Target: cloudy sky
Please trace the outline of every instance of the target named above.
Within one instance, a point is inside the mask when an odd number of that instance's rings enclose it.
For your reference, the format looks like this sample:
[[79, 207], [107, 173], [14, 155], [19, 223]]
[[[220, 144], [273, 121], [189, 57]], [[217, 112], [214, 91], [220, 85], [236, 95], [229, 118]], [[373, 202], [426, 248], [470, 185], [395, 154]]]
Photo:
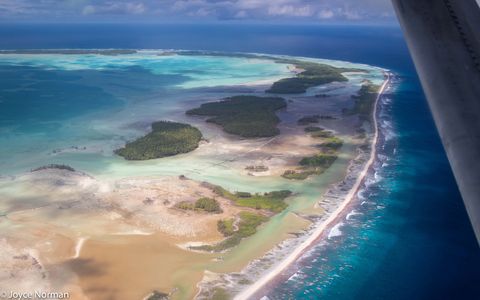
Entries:
[[0, 20], [9, 22], [14, 21], [42, 21], [49, 22], [60, 21], [95, 22], [99, 21], [138, 22], [185, 22], [202, 20], [209, 21], [224, 21], [247, 20], [258, 22], [344, 22], [366, 23], [393, 22], [394, 14], [389, 0], [0, 0]]

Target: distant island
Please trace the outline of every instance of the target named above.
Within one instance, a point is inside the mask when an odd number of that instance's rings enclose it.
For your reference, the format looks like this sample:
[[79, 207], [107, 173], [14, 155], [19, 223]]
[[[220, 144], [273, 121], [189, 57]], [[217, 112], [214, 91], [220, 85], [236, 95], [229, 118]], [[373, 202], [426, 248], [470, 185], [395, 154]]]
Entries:
[[127, 143], [124, 148], [118, 149], [114, 152], [128, 160], [144, 160], [155, 159], [190, 152], [197, 148], [202, 138], [202, 133], [196, 128], [187, 124], [165, 121], [160, 121], [152, 124], [152, 132], [132, 142]]
[[285, 78], [274, 83], [266, 92], [274, 94], [298, 94], [305, 93], [310, 88], [334, 82], [346, 82], [349, 80], [341, 73], [352, 72], [360, 72], [365, 73], [365, 70], [356, 68], [342, 68], [336, 67], [326, 64], [310, 61], [306, 61], [298, 59], [284, 58], [280, 58], [268, 55], [261, 55], [245, 53], [234, 53], [230, 55], [226, 55], [225, 53], [212, 51], [178, 51], [177, 55], [193, 56], [197, 55], [218, 56], [223, 57], [227, 56], [257, 59], [267, 59], [275, 61], [276, 63], [283, 64], [294, 65], [298, 72], [295, 77]]
[[280, 134], [277, 126], [280, 120], [274, 112], [287, 106], [286, 102], [283, 98], [277, 97], [241, 96], [234, 96], [218, 102], [203, 103], [199, 108], [191, 109], [186, 112], [187, 115], [210, 116], [207, 122], [213, 123], [221, 126], [225, 132], [247, 138], [270, 137]]
[[276, 60], [277, 63], [293, 64], [300, 71], [296, 77], [282, 79], [274, 83], [271, 88], [267, 90], [267, 93], [284, 94], [296, 94], [305, 93], [309, 88], [333, 82], [344, 82], [349, 80], [341, 73], [350, 72], [357, 72], [362, 70], [346, 68], [339, 68], [324, 64], [288, 59]]

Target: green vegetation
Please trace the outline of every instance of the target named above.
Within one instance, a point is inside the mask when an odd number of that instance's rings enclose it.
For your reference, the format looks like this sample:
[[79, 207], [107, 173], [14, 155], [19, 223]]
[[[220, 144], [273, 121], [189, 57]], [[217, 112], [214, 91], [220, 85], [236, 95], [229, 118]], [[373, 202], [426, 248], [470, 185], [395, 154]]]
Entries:
[[330, 131], [321, 130], [317, 130], [317, 131], [311, 133], [310, 135], [314, 138], [330, 138], [334, 137], [333, 133]]
[[353, 114], [358, 114], [362, 120], [371, 120], [374, 106], [380, 87], [380, 86], [370, 83], [363, 84], [357, 96], [352, 96], [355, 100], [354, 108], [346, 113]]
[[191, 115], [208, 116], [212, 117], [206, 121], [222, 126], [227, 133], [238, 135], [246, 138], [269, 137], [280, 134], [277, 126], [280, 121], [274, 112], [287, 106], [284, 98], [274, 97], [235, 96], [216, 102], [204, 103], [198, 108], [187, 111], [186, 114]]
[[339, 82], [348, 81], [348, 79], [341, 73], [353, 71], [364, 71], [362, 70], [343, 68], [339, 68], [324, 64], [288, 59], [277, 60], [278, 63], [294, 64], [298, 68], [305, 70], [295, 77], [282, 79], [274, 83], [271, 88], [267, 91], [268, 93], [285, 94], [296, 94], [305, 93], [308, 88], [337, 81]]
[[337, 158], [337, 156], [336, 155], [320, 153], [313, 156], [304, 158], [298, 163], [302, 166], [308, 167], [312, 167], [318, 169], [320, 168], [324, 170], [328, 169], [334, 162]]
[[314, 123], [319, 123], [320, 117], [319, 115], [313, 115], [309, 116], [305, 116], [301, 118], [297, 121], [298, 125], [305, 126], [303, 125], [308, 125]]
[[75, 172], [75, 169], [67, 165], [61, 164], [50, 164], [48, 165], [39, 167], [31, 170], [31, 172], [34, 172], [43, 170], [54, 169], [65, 170], [73, 172]]
[[297, 121], [298, 125], [302, 126], [311, 125], [309, 124], [319, 123], [319, 120], [331, 120], [335, 119], [335, 117], [328, 115], [308, 115], [310, 116], [305, 116], [301, 118]]
[[[224, 240], [214, 245], [207, 245], [191, 247], [191, 249], [196, 250], [208, 251], [213, 252], [220, 252], [226, 250], [235, 246], [239, 244], [242, 239], [250, 236], [256, 233], [257, 227], [268, 220], [268, 217], [250, 212], [240, 212], [239, 216], [240, 220], [238, 223], [238, 229], [232, 232], [230, 236]], [[232, 231], [233, 229], [233, 222], [232, 224]]]
[[313, 133], [323, 131], [324, 129], [320, 127], [314, 126], [307, 126], [309, 127], [305, 127], [304, 130], [307, 133]]
[[338, 151], [343, 145], [343, 140], [337, 137], [334, 136], [326, 139], [319, 145], [322, 150], [327, 153], [334, 153]]
[[[348, 68], [339, 68], [324, 64], [293, 59], [280, 59], [277, 57], [266, 55], [247, 54], [239, 53], [229, 54], [220, 52], [208, 51], [179, 51], [178, 55], [202, 55], [215, 56], [238, 57], [258, 59], [264, 59], [273, 60], [278, 63], [295, 65], [297, 68], [305, 70], [295, 77], [283, 79], [276, 82], [273, 85], [267, 92], [269, 93], [286, 94], [297, 94], [306, 92], [307, 89], [312, 87], [337, 81], [341, 82], [349, 80], [341, 73], [348, 72], [366, 72], [365, 70]], [[329, 95], [318, 95], [322, 97]]]
[[147, 160], [171, 156], [192, 151], [198, 147], [198, 145], [202, 138], [201, 132], [196, 128], [190, 125], [186, 124], [164, 121], [160, 121], [152, 124], [152, 132], [132, 142], [127, 143], [125, 147], [114, 152], [128, 160]]
[[319, 175], [326, 171], [336, 160], [338, 157], [338, 152], [343, 145], [343, 140], [333, 135], [333, 133], [329, 131], [325, 131], [323, 128], [310, 126], [305, 128], [305, 131], [315, 138], [321, 138], [324, 140], [317, 146], [322, 150], [318, 154], [308, 157], [304, 157], [298, 164], [302, 167], [298, 170], [289, 170], [285, 171], [282, 177], [292, 180], [304, 180], [313, 175]]
[[194, 202], [194, 203], [186, 201], [179, 202], [175, 207], [184, 210], [193, 210], [206, 212], [211, 213], [222, 213], [223, 211], [220, 206], [220, 205], [216, 199], [209, 198], [205, 197], [202, 197]]
[[334, 136], [332, 132], [330, 131], [328, 131], [320, 127], [313, 126], [309, 126], [304, 129], [305, 132], [310, 134], [311, 137], [316, 138], [333, 138]]
[[221, 213], [223, 212], [217, 200], [210, 198], [205, 197], [198, 199], [195, 203], [195, 209], [203, 210], [204, 211], [214, 213]]
[[230, 236], [234, 234], [234, 224], [235, 220], [233, 219], [230, 219], [226, 220], [219, 220], [217, 223], [217, 227], [218, 231], [224, 235], [226, 237]]
[[309, 176], [317, 174], [315, 171], [302, 170], [298, 171], [292, 170], [286, 170], [282, 176], [283, 177], [290, 180], [304, 180], [308, 178]]
[[[205, 251], [211, 251], [218, 252], [226, 250], [239, 244], [242, 239], [256, 233], [257, 227], [268, 220], [268, 217], [257, 213], [243, 211], [239, 213], [239, 219], [237, 223], [234, 219], [218, 220], [217, 225], [218, 231], [224, 235], [226, 239], [214, 245], [207, 245], [191, 247], [191, 249]], [[268, 210], [275, 213], [281, 212], [288, 206], [284, 200], [293, 193], [287, 190], [274, 191], [261, 194], [253, 194], [246, 192], [240, 192], [232, 193], [221, 187], [205, 183], [205, 185], [212, 189], [219, 196], [229, 199], [236, 205], [243, 207]], [[195, 205], [191, 203], [185, 205], [188, 209], [195, 209]]]
[[303, 158], [299, 163], [302, 168], [299, 170], [289, 170], [285, 171], [282, 177], [292, 180], [304, 180], [313, 175], [319, 175], [325, 172], [335, 161], [338, 158], [336, 154], [330, 154], [321, 152], [313, 156]]
[[253, 194], [241, 192], [232, 193], [219, 186], [215, 186], [214, 189], [215, 193], [232, 201], [238, 206], [269, 210], [275, 213], [281, 212], [288, 206], [285, 202], [285, 199], [290, 196], [293, 192], [287, 190], [275, 191], [270, 192], [262, 194]]

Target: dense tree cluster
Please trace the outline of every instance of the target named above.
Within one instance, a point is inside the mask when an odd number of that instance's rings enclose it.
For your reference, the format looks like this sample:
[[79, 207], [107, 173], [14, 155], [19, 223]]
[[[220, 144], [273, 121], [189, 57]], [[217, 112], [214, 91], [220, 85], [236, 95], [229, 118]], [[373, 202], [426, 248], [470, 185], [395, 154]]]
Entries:
[[283, 211], [288, 205], [284, 200], [292, 194], [292, 192], [288, 190], [273, 191], [261, 194], [262, 193], [257, 193], [253, 194], [245, 192], [240, 192], [232, 193], [225, 189], [219, 186], [215, 186], [214, 191], [218, 196], [224, 197], [234, 202], [237, 206], [248, 207], [256, 209], [264, 209], [276, 213]]
[[215, 199], [210, 198], [206, 197], [201, 197], [203, 198], [200, 198], [194, 202], [185, 201], [179, 202], [175, 207], [184, 210], [191, 210], [202, 211], [210, 213], [222, 213], [223, 211], [218, 201]]
[[309, 88], [333, 82], [343, 82], [349, 80], [341, 73], [355, 71], [364, 71], [362, 70], [343, 68], [339, 68], [324, 64], [311, 62], [306, 62], [298, 60], [284, 59], [286, 60], [276, 60], [280, 63], [286, 63], [295, 65], [298, 68], [305, 71], [298, 73], [296, 77], [282, 79], [274, 83], [271, 88], [267, 91], [268, 93], [285, 94], [296, 94], [305, 93]]
[[355, 99], [355, 103], [353, 109], [348, 113], [353, 114], [358, 114], [361, 119], [364, 120], [369, 121], [372, 117], [373, 108], [380, 88], [381, 87], [370, 82], [366, 84], [363, 84], [360, 90], [357, 95], [352, 97]]
[[198, 147], [198, 145], [202, 138], [202, 134], [198, 129], [190, 125], [186, 124], [164, 121], [160, 121], [152, 124], [152, 130], [149, 134], [134, 141], [127, 143], [125, 147], [114, 152], [128, 160], [147, 160], [171, 156], [192, 151]]
[[284, 98], [274, 97], [238, 96], [234, 96], [218, 102], [212, 102], [203, 104], [198, 108], [185, 112], [189, 115], [209, 116], [210, 118], [206, 121], [222, 126], [226, 132], [247, 138], [270, 137], [279, 134], [277, 126], [280, 121], [274, 112], [287, 106]]
[[214, 252], [220, 252], [228, 249], [238, 245], [243, 238], [250, 236], [256, 233], [258, 225], [259, 226], [270, 219], [263, 215], [250, 212], [240, 212], [239, 217], [238, 228], [234, 231], [233, 224], [233, 220], [220, 221], [217, 225], [222, 233], [224, 232], [228, 232], [226, 239], [216, 244], [212, 245], [206, 245], [195, 247], [191, 247], [191, 249], [198, 250]]

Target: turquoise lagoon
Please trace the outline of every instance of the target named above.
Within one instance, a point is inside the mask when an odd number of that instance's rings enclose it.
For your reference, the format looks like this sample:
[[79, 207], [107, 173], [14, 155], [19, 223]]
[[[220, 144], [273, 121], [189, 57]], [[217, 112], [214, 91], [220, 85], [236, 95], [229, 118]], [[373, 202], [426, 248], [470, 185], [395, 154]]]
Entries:
[[[255, 178], [239, 175], [238, 171], [224, 166], [222, 162], [229, 159], [228, 154], [216, 153], [207, 156], [193, 153], [174, 157], [141, 162], [129, 162], [113, 154], [113, 150], [122, 146], [126, 142], [147, 133], [151, 123], [158, 120], [184, 121], [199, 127], [207, 138], [229, 138], [217, 136], [219, 131], [199, 119], [185, 117], [185, 111], [202, 103], [244, 93], [264, 94], [265, 85], [278, 79], [293, 76], [288, 65], [276, 63], [272, 59], [249, 58], [237, 56], [179, 55], [160, 55], [162, 51], [142, 50], [137, 53], [113, 56], [85, 54], [81, 55], [21, 54], [0, 55], [1, 77], [7, 79], [0, 82], [0, 174], [12, 176], [49, 163], [66, 164], [97, 177], [114, 179], [135, 176], [176, 175], [182, 174], [196, 179], [210, 181], [236, 190], [265, 191], [290, 186], [294, 190], [305, 192], [307, 187], [277, 178]], [[370, 70], [369, 74], [348, 74], [350, 82], [347, 86], [329, 91], [333, 95], [355, 93], [365, 78], [380, 83], [383, 79], [382, 70], [363, 65], [317, 59], [317, 61], [339, 66], [364, 68]], [[346, 160], [338, 163], [338, 172], [331, 180], [340, 178]], [[318, 197], [318, 186], [311, 182], [312, 196]], [[311, 94], [325, 88], [320, 87]], [[353, 153], [353, 148], [345, 153]], [[330, 173], [335, 174], [336, 167]]]

